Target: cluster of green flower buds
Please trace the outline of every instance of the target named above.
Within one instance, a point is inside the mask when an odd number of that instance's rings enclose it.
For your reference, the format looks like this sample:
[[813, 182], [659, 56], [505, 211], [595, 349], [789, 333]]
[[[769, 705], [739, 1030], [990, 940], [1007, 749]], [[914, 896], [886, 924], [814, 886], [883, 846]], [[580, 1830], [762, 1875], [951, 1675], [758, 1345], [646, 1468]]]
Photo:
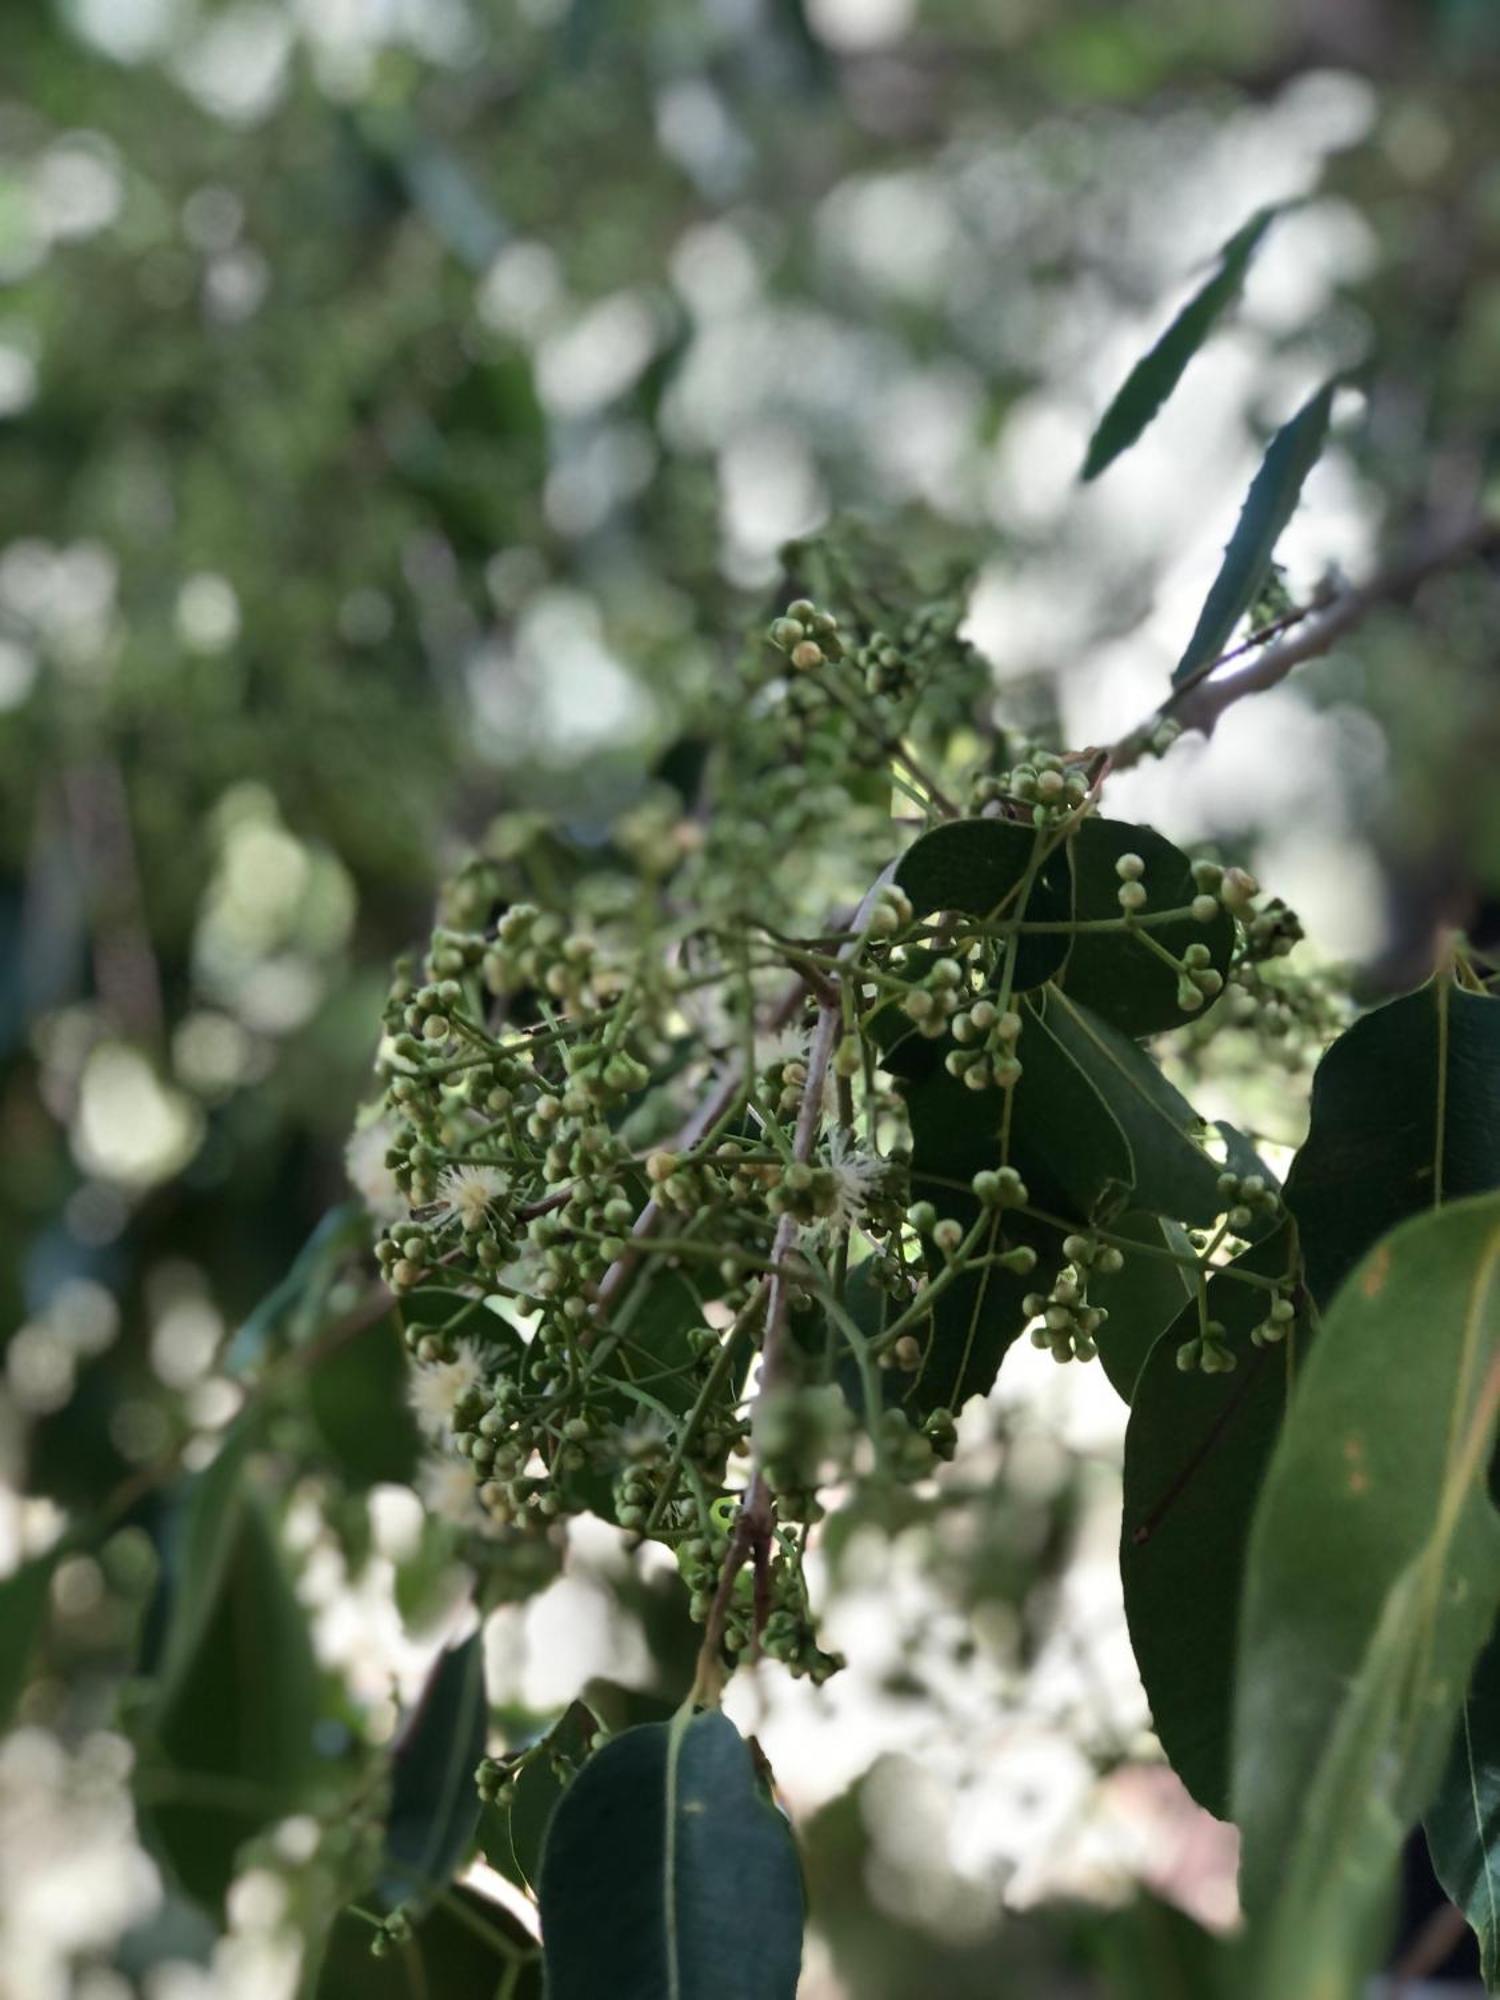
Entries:
[[1007, 772], [985, 782], [982, 796], [976, 795], [982, 812], [993, 817], [1004, 812], [1006, 801], [1030, 808], [1030, 819], [1036, 827], [1046, 827], [1077, 811], [1089, 796], [1090, 784], [1087, 772], [1077, 760], [1036, 748]]
[[837, 617], [803, 597], [789, 603], [786, 613], [772, 621], [767, 634], [771, 643], [787, 656], [790, 665], [798, 673], [813, 672], [827, 661], [842, 659], [844, 650], [839, 634]]
[[1253, 1172], [1243, 1175], [1227, 1170], [1218, 1176], [1217, 1191], [1225, 1206], [1225, 1219], [1230, 1230], [1241, 1236], [1258, 1220], [1274, 1217], [1281, 1210], [1280, 1192], [1260, 1174]]
[[951, 1026], [955, 1047], [945, 1055], [945, 1068], [969, 1089], [981, 1090], [992, 1086], [1011, 1091], [1022, 1077], [1022, 1064], [1016, 1050], [1023, 1028], [1023, 1017], [1012, 1008], [1002, 1009], [986, 996], [954, 1015]]
[[902, 1000], [902, 1011], [925, 1039], [938, 1039], [945, 1035], [950, 1021], [957, 1013], [967, 995], [968, 974], [957, 959], [945, 956], [932, 962]]
[[1108, 1318], [1108, 1309], [1090, 1304], [1087, 1285], [1093, 1272], [1112, 1277], [1123, 1268], [1123, 1255], [1117, 1247], [1101, 1244], [1093, 1234], [1073, 1233], [1064, 1238], [1063, 1253], [1068, 1260], [1058, 1274], [1047, 1293], [1029, 1293], [1022, 1304], [1027, 1316], [1041, 1321], [1031, 1334], [1032, 1345], [1050, 1352], [1058, 1363], [1091, 1360], [1097, 1353], [1097, 1334]]
[[1182, 1372], [1212, 1374], [1233, 1372], [1237, 1365], [1237, 1357], [1228, 1344], [1226, 1327], [1219, 1320], [1207, 1319], [1203, 1324], [1201, 1333], [1182, 1343], [1176, 1351], [1176, 1366]]
[[404, 1908], [398, 1907], [372, 1930], [369, 1948], [372, 1956], [382, 1957], [409, 1943], [414, 1935], [410, 1918]]
[[901, 700], [913, 693], [914, 679], [910, 662], [884, 632], [875, 631], [856, 654], [854, 663], [860, 674], [866, 693], [873, 698]]
[[1253, 1344], [1259, 1347], [1277, 1344], [1284, 1340], [1295, 1322], [1296, 1310], [1294, 1302], [1286, 1296], [1278, 1295], [1271, 1304], [1265, 1318], [1252, 1329], [1250, 1336]]

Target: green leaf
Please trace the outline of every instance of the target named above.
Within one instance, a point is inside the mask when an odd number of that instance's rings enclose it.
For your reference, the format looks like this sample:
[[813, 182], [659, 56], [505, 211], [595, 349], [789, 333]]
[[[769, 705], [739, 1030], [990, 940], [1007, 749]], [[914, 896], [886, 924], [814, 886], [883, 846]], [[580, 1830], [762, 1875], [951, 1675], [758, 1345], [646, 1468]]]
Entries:
[[474, 1772], [484, 1754], [488, 1714], [481, 1630], [477, 1629], [465, 1642], [442, 1653], [398, 1742], [393, 1756], [391, 1805], [387, 1819], [380, 1894], [385, 1905], [424, 1908], [446, 1887], [473, 1843], [480, 1807]]
[[1105, 412], [1091, 438], [1081, 477], [1089, 482], [1138, 439], [1175, 388], [1187, 366], [1238, 294], [1250, 259], [1279, 209], [1270, 205], [1257, 211], [1224, 245], [1215, 271], [1181, 310], [1148, 353], [1137, 363]]
[[1441, 1784], [1424, 1817], [1428, 1844], [1437, 1877], [1452, 1900], [1463, 1910], [1478, 1939], [1484, 1981], [1490, 1993], [1500, 1988], [1500, 1633], [1493, 1632], [1469, 1684]]
[[243, 1374], [263, 1360], [276, 1336], [296, 1314], [302, 1321], [315, 1321], [341, 1268], [353, 1252], [368, 1249], [370, 1226], [368, 1216], [359, 1202], [347, 1202], [330, 1209], [321, 1219], [283, 1277], [242, 1322], [232, 1338], [226, 1360], [231, 1373]]
[[248, 1413], [230, 1428], [214, 1460], [192, 1480], [169, 1516], [163, 1538], [157, 1600], [152, 1621], [162, 1633], [160, 1652], [142, 1663], [156, 1681], [158, 1710], [168, 1702], [194, 1658], [219, 1599], [224, 1574], [240, 1528], [240, 1509], [246, 1464], [255, 1440], [256, 1424]]
[[1233, 1804], [1242, 1835], [1241, 1900], [1261, 1932], [1259, 1993], [1269, 2000], [1338, 2000], [1357, 1991], [1372, 1955], [1404, 1833], [1436, 1793], [1473, 1663], [1490, 1630], [1500, 1589], [1500, 1523], [1486, 1489], [1500, 1390], [1500, 1200], [1488, 1195], [1409, 1220], [1380, 1242], [1339, 1291], [1307, 1361], [1265, 1481], [1251, 1536], [1243, 1601], [1234, 1733]]
[[[375, 1933], [367, 1919], [341, 1912], [316, 1959], [304, 1972], [303, 2000], [425, 2000], [493, 2000], [502, 1992], [507, 2000], [542, 2000], [541, 1958], [537, 1946], [510, 1911], [465, 1887], [449, 1891], [442, 1903], [415, 1920], [412, 1940], [377, 1958], [369, 1949]], [[515, 1982], [507, 1988], [502, 1983], [509, 1975]]]
[[46, 1615], [51, 1580], [60, 1554], [55, 1549], [24, 1562], [0, 1583], [0, 1733], [9, 1727], [27, 1682], [28, 1672]]
[[1171, 679], [1179, 686], [1221, 656], [1238, 623], [1254, 601], [1266, 581], [1277, 542], [1295, 510], [1305, 479], [1322, 452], [1329, 424], [1335, 385], [1330, 383], [1319, 389], [1274, 436], [1249, 490], [1221, 566], [1192, 635]]
[[[1091, 1273], [1088, 1293], [1091, 1304], [1104, 1308], [1110, 1316], [1098, 1335], [1099, 1360], [1110, 1383], [1127, 1403], [1133, 1401], [1136, 1385], [1154, 1344], [1194, 1297], [1193, 1274], [1186, 1260], [1194, 1253], [1185, 1229], [1170, 1218], [1132, 1211], [1110, 1222], [1110, 1237], [1127, 1239], [1119, 1244], [1125, 1259], [1122, 1271], [1112, 1275]], [[1141, 1246], [1132, 1253], [1130, 1244]]]
[[588, 1757], [590, 1744], [600, 1725], [586, 1704], [578, 1700], [562, 1713], [523, 1764], [514, 1781], [508, 1806], [487, 1806], [481, 1817], [480, 1840], [487, 1859], [498, 1871], [534, 1894], [538, 1883], [546, 1832], [577, 1767]]
[[1124, 1908], [1104, 1915], [1089, 1942], [1103, 1977], [1102, 1992], [1111, 2000], [1234, 2000], [1240, 1991], [1240, 1941], [1207, 1931], [1174, 1906], [1144, 1892]]
[[1289, 1173], [1285, 1197], [1300, 1227], [1309, 1286], [1320, 1303], [1326, 1303], [1359, 1257], [1396, 1223], [1440, 1202], [1500, 1188], [1500, 1001], [1465, 991], [1442, 973], [1420, 989], [1361, 1017], [1327, 1051], [1314, 1076], [1309, 1134]]
[[[1227, 1810], [1236, 1639], [1244, 1564], [1256, 1500], [1282, 1424], [1299, 1336], [1295, 1330], [1284, 1343], [1257, 1349], [1249, 1333], [1266, 1315], [1270, 1295], [1265, 1289], [1222, 1274], [1208, 1282], [1207, 1314], [1221, 1323], [1238, 1366], [1227, 1374], [1182, 1373], [1176, 1362], [1178, 1347], [1200, 1331], [1196, 1297], [1154, 1345], [1135, 1387], [1126, 1435], [1120, 1565], [1129, 1633], [1158, 1736], [1174, 1768], [1197, 1802], [1223, 1818]], [[1247, 1251], [1231, 1268], [1279, 1278], [1292, 1255], [1292, 1231], [1285, 1224], [1276, 1239]]]
[[553, 1817], [542, 1865], [541, 1908], [549, 2000], [733, 2000], [794, 2000], [800, 1968], [803, 1898], [797, 1855], [788, 1825], [761, 1789], [750, 1748], [723, 1714], [682, 1712], [672, 1722], [639, 1726], [611, 1739], [585, 1766]]
[[[956, 1278], [936, 1301], [930, 1322], [913, 1330], [924, 1346], [921, 1363], [911, 1375], [880, 1371], [887, 1400], [900, 1403], [916, 1420], [941, 1407], [955, 1412], [973, 1396], [989, 1392], [1006, 1352], [1027, 1324], [1022, 1301], [1035, 1287], [1035, 1278], [991, 1265]], [[975, 1173], [1002, 1165], [1000, 1126], [1004, 1101], [999, 1091], [972, 1092], [939, 1068], [906, 1093], [913, 1142], [911, 1197], [930, 1200], [941, 1215], [956, 1218], [967, 1232], [980, 1217], [980, 1205], [967, 1186]], [[1015, 1213], [995, 1211], [990, 1247], [995, 1253], [1029, 1244], [1044, 1269], [1060, 1268], [1062, 1230]], [[856, 1316], [872, 1335], [884, 1324], [884, 1295], [869, 1299], [875, 1310]], [[935, 1278], [945, 1267], [940, 1253], [929, 1251], [928, 1275]], [[1030, 1191], [1038, 1202], [1048, 1190], [1039, 1185]]]
[[[138, 1781], [143, 1826], [186, 1894], [218, 1912], [241, 1846], [265, 1826], [304, 1807], [315, 1790], [318, 1766], [312, 1736], [318, 1716], [317, 1678], [306, 1622], [283, 1566], [275, 1536], [260, 1503], [240, 1487], [227, 1504], [228, 1521], [209, 1553], [201, 1530], [177, 1601], [182, 1642], [169, 1630], [161, 1691], [151, 1716]], [[213, 1592], [200, 1606], [186, 1576], [211, 1577]]]
[[1017, 1165], [1036, 1157], [1086, 1215], [1127, 1204], [1190, 1222], [1208, 1222], [1219, 1212], [1218, 1167], [1197, 1141], [1198, 1116], [1142, 1049], [1067, 995], [1051, 987], [1041, 998], [1024, 1002], [1026, 1024], [1017, 1047], [1024, 1073], [1016, 1089], [1011, 1131]]
[[[1203, 1016], [1206, 1006], [1193, 1013], [1178, 1005], [1179, 974], [1138, 934], [1110, 932], [1075, 935], [1057, 983], [1123, 1035], [1138, 1038], [1162, 1032]], [[1134, 852], [1145, 862], [1143, 920], [1171, 910], [1186, 910], [1197, 894], [1188, 856], [1149, 827], [1093, 818], [1084, 821], [1068, 843], [1072, 874], [1073, 914], [1079, 921], [1120, 920], [1118, 858]], [[1226, 977], [1236, 937], [1232, 917], [1220, 904], [1211, 922], [1201, 924], [1189, 915], [1149, 926], [1150, 939], [1180, 960], [1189, 944], [1208, 946], [1211, 967]]]
[[333, 1351], [306, 1374], [306, 1405], [321, 1443], [348, 1484], [363, 1488], [379, 1483], [411, 1483], [421, 1452], [421, 1439], [406, 1399], [408, 1364], [397, 1315], [390, 1312]]
[[[1020, 889], [1038, 851], [1039, 835], [1032, 827], [999, 818], [954, 820], [938, 826], [911, 845], [898, 864], [894, 880], [911, 899], [918, 916], [953, 910], [977, 917], [1022, 915]], [[1024, 916], [1031, 921], [1066, 921], [1070, 913], [1069, 874], [1062, 842], [1040, 864], [1024, 901]], [[1014, 984], [1018, 991], [1038, 985], [1062, 965], [1068, 941], [1065, 934], [1022, 937], [1017, 948]]]

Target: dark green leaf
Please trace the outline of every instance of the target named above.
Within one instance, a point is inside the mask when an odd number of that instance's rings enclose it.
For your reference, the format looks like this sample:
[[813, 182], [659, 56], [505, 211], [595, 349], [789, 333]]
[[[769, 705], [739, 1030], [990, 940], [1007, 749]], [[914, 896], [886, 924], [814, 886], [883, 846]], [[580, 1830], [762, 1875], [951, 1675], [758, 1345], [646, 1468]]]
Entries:
[[576, 1768], [584, 1762], [600, 1723], [584, 1702], [574, 1702], [557, 1720], [522, 1766], [514, 1781], [508, 1806], [487, 1806], [481, 1816], [480, 1839], [487, 1859], [498, 1871], [534, 1894], [538, 1882], [546, 1832]]
[[1176, 386], [1188, 364], [1239, 293], [1247, 265], [1278, 209], [1270, 206], [1260, 210], [1224, 245], [1215, 271], [1179, 313], [1149, 352], [1137, 363], [1103, 415], [1091, 439], [1081, 477], [1090, 481], [1139, 438]]
[[1394, 1224], [1439, 1202], [1500, 1188], [1500, 1001], [1465, 991], [1442, 973], [1417, 991], [1364, 1015], [1326, 1052], [1314, 1076], [1309, 1134], [1289, 1173], [1285, 1195], [1301, 1232], [1308, 1282], [1319, 1303], [1326, 1303], [1360, 1256]]
[[58, 1551], [52, 1551], [24, 1562], [0, 1583], [0, 1732], [9, 1726], [26, 1683], [30, 1664], [45, 1618], [52, 1575], [58, 1559]]
[[[1222, 1274], [1208, 1285], [1208, 1314], [1222, 1324], [1238, 1366], [1228, 1374], [1183, 1373], [1176, 1364], [1177, 1348], [1200, 1331], [1196, 1298], [1152, 1348], [1135, 1388], [1125, 1445], [1121, 1567], [1127, 1622], [1158, 1737], [1178, 1774], [1198, 1802], [1220, 1816], [1226, 1815], [1237, 1624], [1245, 1557], [1257, 1496], [1282, 1423], [1299, 1336], [1263, 1349], [1251, 1344], [1250, 1331], [1265, 1318], [1271, 1295], [1262, 1288]], [[1278, 1237], [1245, 1253], [1235, 1268], [1277, 1278], [1287, 1270], [1292, 1233], [1285, 1225]]]
[[1207, 1931], [1176, 1907], [1142, 1892], [1129, 1906], [1104, 1916], [1091, 1942], [1102, 1973], [1107, 2000], [1234, 2000], [1242, 1988], [1239, 1941]]
[[[941, 824], [915, 842], [901, 859], [894, 879], [911, 900], [919, 916], [952, 910], [977, 917], [1022, 915], [1032, 921], [1066, 921], [1070, 910], [1067, 860], [1061, 843], [1041, 862], [1023, 903], [1019, 892], [1038, 849], [1039, 836], [1032, 827], [1002, 819], [966, 819]], [[1062, 964], [1067, 942], [1065, 934], [1025, 937], [1018, 944], [1014, 980], [1017, 991], [1040, 984]]]
[[1126, 1261], [1121, 1271], [1115, 1275], [1090, 1274], [1088, 1293], [1090, 1303], [1105, 1309], [1110, 1317], [1098, 1334], [1099, 1359], [1110, 1382], [1126, 1402], [1132, 1401], [1137, 1383], [1153, 1345], [1167, 1327], [1172, 1326], [1194, 1294], [1193, 1274], [1186, 1261], [1193, 1253], [1186, 1231], [1172, 1219], [1133, 1211], [1110, 1222], [1110, 1237], [1127, 1239], [1118, 1244]]
[[803, 1897], [796, 1851], [786, 1822], [761, 1789], [750, 1748], [722, 1713], [683, 1714], [671, 1722], [634, 1728], [610, 1740], [580, 1773], [553, 1818], [542, 1865], [541, 1906], [548, 2000], [764, 2000], [794, 2000], [800, 1967]]
[[[535, 1943], [510, 1911], [467, 1888], [458, 1888], [415, 1922], [412, 1940], [377, 1958], [370, 1951], [374, 1931], [368, 1921], [346, 1912], [338, 1916], [315, 1964], [308, 1968], [302, 1991], [305, 2000], [492, 2000], [503, 1991], [507, 2000], [542, 2000], [541, 1958]], [[517, 1967], [511, 1987], [501, 1983]]]
[[1051, 987], [1039, 1000], [1025, 1002], [1026, 1025], [1017, 1047], [1024, 1071], [1016, 1090], [1011, 1132], [1018, 1162], [1038, 1158], [1084, 1213], [1130, 1204], [1189, 1222], [1209, 1222], [1219, 1210], [1218, 1167], [1197, 1142], [1197, 1115], [1141, 1048], [1063, 993]]
[[466, 1641], [442, 1654], [397, 1744], [393, 1758], [391, 1803], [386, 1830], [380, 1894], [387, 1906], [425, 1907], [446, 1887], [473, 1843], [480, 1807], [474, 1772], [485, 1751], [487, 1713], [482, 1633], [477, 1629]]
[[1242, 1612], [1234, 1726], [1233, 1806], [1242, 1835], [1241, 1899], [1260, 1929], [1260, 1992], [1269, 2000], [1338, 2000], [1359, 1990], [1405, 1832], [1436, 1793], [1473, 1663], [1490, 1630], [1500, 1589], [1500, 1522], [1486, 1490], [1500, 1386], [1500, 1199], [1491, 1194], [1401, 1223], [1350, 1276], [1324, 1318], [1267, 1473], [1250, 1541]]
[[368, 1247], [370, 1224], [362, 1205], [354, 1201], [338, 1205], [323, 1216], [283, 1277], [235, 1330], [227, 1355], [230, 1372], [241, 1375], [264, 1359], [276, 1335], [295, 1313], [306, 1322], [314, 1322], [336, 1276], [351, 1254]]
[[[1178, 1006], [1179, 975], [1140, 936], [1122, 932], [1076, 934], [1058, 979], [1069, 995], [1121, 1033], [1134, 1039], [1161, 1032], [1203, 1016]], [[1140, 915], [1144, 921], [1166, 911], [1187, 909], [1197, 893], [1187, 855], [1148, 827], [1092, 818], [1085, 820], [1068, 844], [1072, 870], [1073, 913], [1079, 921], [1120, 920], [1118, 858], [1125, 853], [1137, 853], [1147, 865], [1142, 882], [1148, 898]], [[1189, 944], [1207, 945], [1213, 967], [1222, 979], [1227, 973], [1234, 944], [1234, 921], [1221, 905], [1206, 925], [1186, 915], [1164, 924], [1150, 923], [1151, 939], [1179, 959]]]
[[[1022, 1301], [1035, 1287], [1036, 1278], [989, 1266], [957, 1277], [937, 1300], [930, 1322], [912, 1329], [923, 1345], [922, 1363], [911, 1375], [882, 1370], [882, 1386], [889, 1401], [898, 1401], [917, 1419], [940, 1407], [956, 1411], [972, 1396], [989, 1392], [1005, 1354], [1027, 1323]], [[996, 1089], [974, 1093], [939, 1068], [909, 1090], [907, 1100], [913, 1141], [912, 1198], [930, 1200], [941, 1215], [957, 1219], [967, 1232], [980, 1217], [980, 1205], [967, 1186], [975, 1173], [1002, 1164], [1000, 1128], [1004, 1099]], [[989, 1246], [996, 1253], [1026, 1244], [1035, 1250], [1042, 1267], [1051, 1272], [1062, 1265], [1061, 1230], [1013, 1213], [996, 1211]], [[940, 1254], [932, 1252], [928, 1274], [935, 1277], [944, 1266]], [[1052, 1190], [1039, 1184], [1030, 1190], [1039, 1204]], [[882, 1319], [876, 1315], [868, 1330], [878, 1332]]]
[[1424, 1817], [1428, 1844], [1439, 1881], [1457, 1906], [1463, 1910], [1478, 1939], [1484, 1980], [1490, 1993], [1500, 1988], [1500, 1633], [1493, 1632], [1469, 1684], [1442, 1782]]
[[158, 1707], [170, 1700], [177, 1682], [193, 1661], [205, 1627], [218, 1602], [223, 1575], [239, 1533], [243, 1477], [255, 1436], [255, 1425], [247, 1414], [229, 1430], [213, 1462], [193, 1478], [184, 1496], [174, 1504], [164, 1530], [154, 1620], [162, 1636], [160, 1653], [146, 1663], [156, 1681]]
[[1306, 477], [1321, 454], [1328, 428], [1335, 384], [1323, 386], [1275, 435], [1250, 488], [1220, 568], [1193, 634], [1172, 676], [1174, 685], [1181, 684], [1217, 660], [1266, 581], [1276, 545], [1294, 512]]
[[420, 1455], [420, 1438], [406, 1399], [408, 1364], [396, 1314], [390, 1312], [322, 1359], [306, 1376], [306, 1404], [321, 1441], [348, 1484], [363, 1487], [383, 1482], [410, 1483]]
[[304, 1615], [284, 1570], [272, 1529], [258, 1501], [241, 1490], [228, 1502], [229, 1523], [209, 1563], [193, 1564], [189, 1573], [210, 1575], [215, 1588], [200, 1607], [185, 1582], [178, 1604], [187, 1638], [177, 1645], [169, 1632], [162, 1686], [143, 1751], [139, 1783], [143, 1825], [185, 1892], [215, 1911], [233, 1875], [238, 1848], [266, 1825], [303, 1807], [313, 1792], [318, 1772], [312, 1736], [318, 1714], [317, 1677]]

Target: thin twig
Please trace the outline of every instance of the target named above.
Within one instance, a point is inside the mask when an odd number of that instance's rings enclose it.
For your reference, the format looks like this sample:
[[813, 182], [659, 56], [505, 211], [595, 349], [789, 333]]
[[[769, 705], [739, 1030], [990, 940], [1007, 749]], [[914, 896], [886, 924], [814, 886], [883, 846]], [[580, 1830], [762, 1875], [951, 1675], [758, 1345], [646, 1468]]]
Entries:
[[1409, 599], [1429, 577], [1469, 561], [1500, 554], [1500, 521], [1484, 517], [1440, 538], [1359, 586], [1339, 594], [1325, 608], [1311, 612], [1297, 629], [1230, 672], [1214, 677], [1222, 662], [1216, 660], [1175, 688], [1155, 712], [1120, 741], [1109, 755], [1113, 770], [1127, 769], [1147, 754], [1162, 722], [1175, 721], [1184, 729], [1210, 735], [1223, 713], [1243, 697], [1272, 688], [1305, 662], [1324, 656], [1381, 606]]

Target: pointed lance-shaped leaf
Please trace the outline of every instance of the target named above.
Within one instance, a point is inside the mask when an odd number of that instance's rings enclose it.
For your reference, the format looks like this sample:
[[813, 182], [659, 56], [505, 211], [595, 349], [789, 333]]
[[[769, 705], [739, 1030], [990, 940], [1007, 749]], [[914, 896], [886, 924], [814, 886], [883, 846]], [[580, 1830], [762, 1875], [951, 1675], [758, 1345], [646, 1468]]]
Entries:
[[1404, 1835], [1436, 1793], [1474, 1662], [1489, 1632], [1500, 1593], [1500, 1523], [1486, 1483], [1500, 1404], [1500, 1196], [1485, 1195], [1408, 1220], [1380, 1241], [1346, 1281], [1323, 1319], [1266, 1475], [1248, 1552], [1236, 1681], [1232, 1800], [1242, 1839], [1241, 1896], [1258, 1938], [1258, 2000], [1352, 2000], [1381, 1946], [1381, 1927]]
[[1197, 676], [1220, 657], [1239, 622], [1252, 605], [1268, 577], [1276, 544], [1295, 511], [1306, 477], [1321, 454], [1327, 434], [1336, 384], [1330, 382], [1317, 391], [1274, 436], [1252, 483], [1197, 624], [1171, 679], [1176, 687]]
[[800, 1967], [804, 1898], [798, 1859], [788, 1824], [762, 1789], [749, 1746], [723, 1714], [682, 1712], [671, 1722], [632, 1728], [613, 1738], [585, 1765], [553, 1816], [543, 1856], [540, 1902], [549, 2000], [776, 2000], [794, 2000]]
[[1214, 271], [1181, 310], [1146, 355], [1133, 368], [1101, 418], [1091, 438], [1080, 478], [1090, 482], [1140, 437], [1175, 388], [1188, 365], [1238, 295], [1248, 264], [1279, 208], [1270, 205], [1257, 211], [1224, 245]]

